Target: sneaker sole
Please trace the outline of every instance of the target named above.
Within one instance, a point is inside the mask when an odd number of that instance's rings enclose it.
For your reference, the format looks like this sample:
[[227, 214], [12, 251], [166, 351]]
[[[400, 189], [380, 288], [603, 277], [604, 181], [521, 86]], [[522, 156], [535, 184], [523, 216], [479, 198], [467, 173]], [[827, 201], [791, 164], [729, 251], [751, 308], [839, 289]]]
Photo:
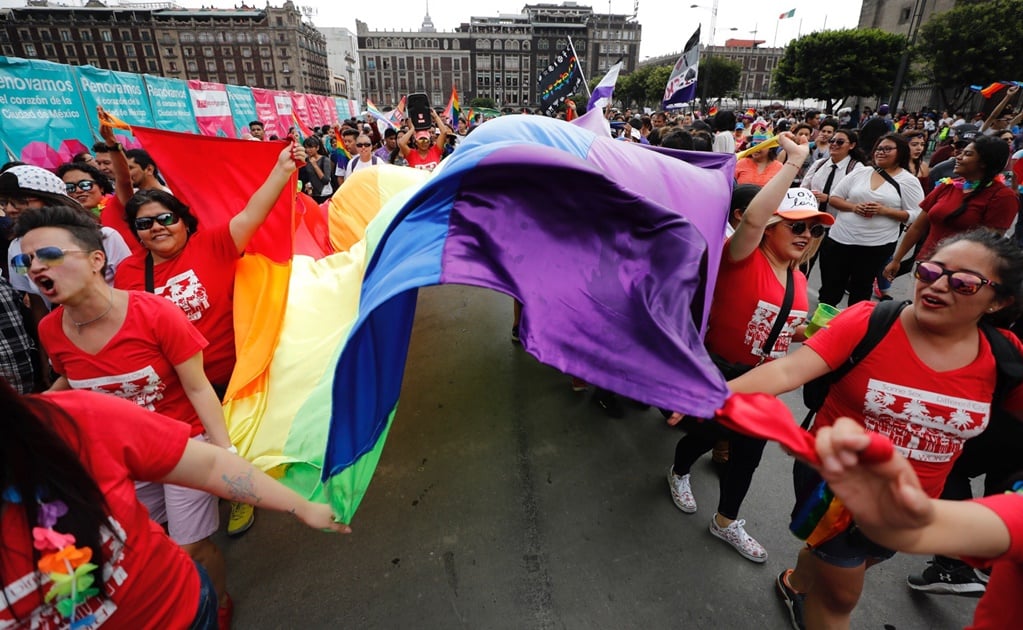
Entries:
[[697, 512], [697, 507], [695, 504], [691, 507], [685, 505], [675, 495], [673, 483], [673, 474], [670, 466], [667, 475], [667, 479], [669, 486], [669, 491], [674, 505], [682, 512], [688, 514], [693, 514]]
[[986, 592], [986, 585], [979, 583], [956, 584], [944, 583], [930, 583], [919, 585], [913, 583], [907, 580], [907, 585], [915, 591], [936, 594], [960, 595], [980, 597]]
[[767, 559], [766, 553], [763, 557], [754, 556], [746, 552], [739, 547], [735, 545], [721, 534], [715, 527], [712, 520], [712, 524], [708, 528], [711, 534], [731, 547], [743, 557], [755, 563], [761, 564], [766, 563]]
[[792, 628], [795, 630], [804, 630], [804, 627], [800, 625], [796, 617], [795, 604], [792, 597], [789, 595], [788, 590], [781, 581], [786, 572], [782, 572], [775, 580], [776, 592], [784, 605], [787, 609]]

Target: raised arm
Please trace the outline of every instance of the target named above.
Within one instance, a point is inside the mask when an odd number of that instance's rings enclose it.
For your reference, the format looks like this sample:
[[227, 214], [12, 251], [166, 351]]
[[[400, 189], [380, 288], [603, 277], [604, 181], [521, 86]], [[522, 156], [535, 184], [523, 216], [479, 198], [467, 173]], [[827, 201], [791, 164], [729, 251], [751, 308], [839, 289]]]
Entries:
[[243, 250], [264, 221], [296, 168], [296, 162], [306, 161], [306, 151], [301, 145], [293, 141], [290, 145], [284, 148], [278, 156], [278, 160], [265, 181], [249, 200], [244, 209], [232, 218], [229, 224], [230, 234], [240, 254]]
[[415, 132], [411, 122], [408, 122], [406, 131], [398, 137], [398, 147], [402, 157], [406, 158], [411, 151], [409, 143]]
[[103, 108], [98, 106], [97, 110], [100, 123], [100, 133], [111, 155], [111, 160], [115, 178], [115, 194], [121, 205], [125, 206], [134, 194], [134, 189], [131, 179], [129, 165], [122, 145], [117, 141], [114, 128], [110, 123], [110, 116]]
[[445, 145], [447, 138], [451, 133], [451, 129], [443, 119], [437, 114], [435, 110], [431, 109], [432, 118], [439, 130], [439, 134], [435, 146], [439, 147], [443, 149]]
[[1007, 89], [1006, 94], [1001, 101], [992, 111], [981, 127], [980, 131], [983, 132], [991, 126], [1019, 90], [1019, 86], [1013, 85]]
[[790, 157], [783, 166], [757, 194], [750, 203], [729, 243], [728, 256], [734, 261], [740, 261], [751, 255], [760, 244], [768, 220], [779, 207], [789, 187], [801, 168], [809, 152], [808, 145], [798, 145], [790, 132], [783, 132], [779, 137], [779, 144]]

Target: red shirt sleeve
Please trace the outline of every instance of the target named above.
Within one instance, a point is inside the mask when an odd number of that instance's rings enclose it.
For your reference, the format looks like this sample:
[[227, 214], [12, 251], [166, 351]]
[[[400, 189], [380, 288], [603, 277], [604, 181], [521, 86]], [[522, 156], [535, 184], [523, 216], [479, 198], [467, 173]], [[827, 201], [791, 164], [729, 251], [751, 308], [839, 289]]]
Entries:
[[1015, 194], [1009, 187], [995, 183], [999, 187], [985, 208], [981, 225], [1000, 231], [1007, 230], [1015, 219], [1019, 210], [1019, 203]]
[[159, 336], [162, 353], [172, 365], [177, 365], [187, 360], [207, 347], [208, 341], [188, 319], [179, 308], [164, 298], [146, 293], [147, 310], [151, 313], [148, 319], [155, 330], [166, 331]]
[[973, 500], [995, 512], [1008, 528], [1010, 536], [1010, 545], [1008, 550], [1000, 556], [988, 559], [980, 558], [962, 557], [963, 561], [967, 562], [974, 566], [989, 566], [994, 563], [1005, 560], [1017, 563], [1023, 563], [1023, 495], [1013, 492], [994, 495]]

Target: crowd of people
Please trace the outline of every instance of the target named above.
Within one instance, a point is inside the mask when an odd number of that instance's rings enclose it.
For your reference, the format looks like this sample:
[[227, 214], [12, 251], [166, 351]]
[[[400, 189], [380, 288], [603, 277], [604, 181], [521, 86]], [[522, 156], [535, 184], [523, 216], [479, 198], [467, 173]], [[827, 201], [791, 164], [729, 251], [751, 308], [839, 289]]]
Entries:
[[[1023, 388], [1000, 377], [1004, 357], [992, 335], [1003, 335], [1019, 357], [1023, 347], [1011, 331], [1023, 306], [1023, 253], [1009, 233], [1020, 212], [1020, 192], [1011, 167], [1020, 157], [1019, 115], [1005, 113], [1015, 87], [989, 117], [978, 122], [932, 112], [892, 114], [887, 106], [826, 117], [815, 111], [686, 113], [606, 111], [613, 137], [622, 142], [738, 155], [726, 241], [704, 344], [734, 392], [784, 393], [840, 370], [873, 327], [895, 277], [914, 272], [913, 303], [901, 306], [874, 347], [833, 382], [812, 424], [826, 463], [820, 470], [798, 463], [793, 473], [798, 498], [829, 481], [853, 514], [824, 539], [812, 541], [774, 584], [796, 628], [847, 627], [869, 568], [901, 549], [997, 558], [1009, 549], [998, 523], [1023, 537], [1023, 498], [998, 507], [996, 519], [971, 507], [962, 510], [992, 533], [991, 545], [921, 544], [914, 532], [942, 526], [960, 510], [928, 499], [968, 499], [969, 479], [986, 474], [990, 493], [1009, 483], [1023, 434], [1013, 416], [1023, 415]], [[221, 404], [234, 366], [233, 288], [235, 264], [295, 172], [304, 192], [322, 204], [357, 170], [387, 164], [433, 170], [481, 120], [461, 118], [456, 126], [431, 110], [432, 130], [357, 118], [292, 139], [247, 204], [222, 225], [207, 225], [166, 186], [153, 159], [142, 149], [124, 150], [109, 124], [100, 125], [103, 141], [53, 171], [13, 162], [0, 171], [0, 213], [5, 255], [0, 284], [0, 395], [11, 418], [0, 440], [0, 488], [3, 494], [0, 576], [5, 586], [23, 579], [33, 586], [13, 596], [5, 589], [0, 621], [55, 628], [78, 619], [115, 619], [128, 628], [143, 614], [163, 627], [228, 628], [232, 613], [224, 558], [210, 537], [220, 528], [217, 496], [232, 501], [228, 533], [238, 536], [254, 523], [252, 505], [291, 512], [313, 528], [347, 532], [326, 506], [309, 504], [234, 455]], [[698, 511], [691, 479], [694, 462], [710, 451], [721, 464], [718, 502], [708, 530], [750, 561], [764, 563], [769, 551], [747, 532], [739, 513], [767, 442], [665, 409], [667, 423], [685, 428], [666, 476], [672, 502], [687, 515]], [[938, 557], [908, 584], [921, 591], [977, 593], [1020, 580], [1019, 547], [1012, 536], [1015, 574], [982, 574], [950, 557]], [[103, 567], [97, 590], [50, 596], [52, 553]], [[899, 455], [887, 469], [856, 461], [864, 430], [888, 436]], [[848, 308], [815, 331], [808, 275], [819, 265], [818, 305]], [[874, 503], [857, 494], [857, 483], [888, 487], [898, 508], [879, 518]], [[614, 393], [598, 389], [593, 397], [610, 415], [621, 415]], [[977, 611], [977, 627], [992, 627], [989, 603]], [[248, 125], [251, 140], [267, 139], [263, 122]]]

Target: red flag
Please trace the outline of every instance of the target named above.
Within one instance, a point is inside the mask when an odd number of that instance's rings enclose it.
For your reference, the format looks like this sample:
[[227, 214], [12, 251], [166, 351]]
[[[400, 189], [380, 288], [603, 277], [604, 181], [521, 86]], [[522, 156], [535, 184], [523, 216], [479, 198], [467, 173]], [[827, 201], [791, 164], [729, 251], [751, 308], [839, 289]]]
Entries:
[[981, 94], [986, 98], [991, 98], [995, 94], [1005, 87], [1005, 84], [999, 82], [995, 82], [980, 91]]
[[708, 112], [708, 116], [713, 116], [717, 114], [718, 113], [718, 109], [716, 106], [712, 106]]
[[[176, 197], [183, 201], [199, 219], [201, 226], [216, 226], [227, 222], [244, 208], [252, 194], [261, 186], [287, 144], [283, 141], [257, 142], [159, 130], [134, 126], [132, 132], [156, 163]], [[278, 263], [289, 260], [292, 254], [293, 212], [297, 183], [297, 172], [285, 188], [265, 221], [246, 248], [247, 252], [262, 254]]]

